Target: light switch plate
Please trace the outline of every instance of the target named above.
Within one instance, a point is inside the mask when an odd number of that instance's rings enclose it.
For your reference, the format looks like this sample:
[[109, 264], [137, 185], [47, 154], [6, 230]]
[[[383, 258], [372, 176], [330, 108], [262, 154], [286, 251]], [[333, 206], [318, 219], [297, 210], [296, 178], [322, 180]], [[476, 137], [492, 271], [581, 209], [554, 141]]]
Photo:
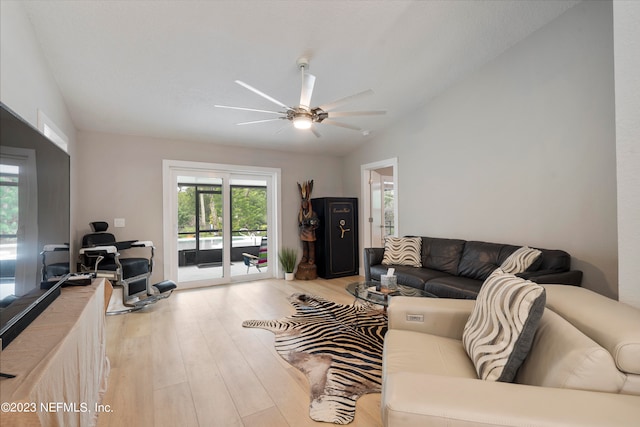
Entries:
[[115, 218], [114, 221], [114, 227], [125, 227], [125, 219], [123, 218]]

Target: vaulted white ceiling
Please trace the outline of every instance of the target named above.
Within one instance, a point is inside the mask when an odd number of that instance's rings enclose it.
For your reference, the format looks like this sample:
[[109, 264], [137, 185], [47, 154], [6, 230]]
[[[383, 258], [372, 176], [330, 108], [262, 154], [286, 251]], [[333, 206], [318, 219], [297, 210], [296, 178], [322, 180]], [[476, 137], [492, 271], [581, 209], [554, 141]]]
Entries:
[[[48, 0], [23, 3], [77, 129], [198, 141], [317, 153], [343, 154], [364, 143], [407, 114], [419, 108], [451, 84], [493, 58], [575, 5], [577, 1], [525, 0], [420, 1], [416, 0], [204, 1], [66, 1]], [[310, 58], [310, 72], [317, 77], [311, 106], [322, 104], [371, 88], [376, 94], [342, 107], [338, 110], [388, 110], [386, 116], [348, 117], [339, 120], [370, 131], [369, 135], [323, 123], [316, 125], [321, 137], [293, 128], [288, 120], [240, 126], [238, 122], [273, 118], [267, 114], [214, 108], [214, 103], [278, 111], [279, 107], [233, 82], [238, 78], [288, 105], [296, 107], [300, 94], [300, 74], [295, 62], [301, 55]]]

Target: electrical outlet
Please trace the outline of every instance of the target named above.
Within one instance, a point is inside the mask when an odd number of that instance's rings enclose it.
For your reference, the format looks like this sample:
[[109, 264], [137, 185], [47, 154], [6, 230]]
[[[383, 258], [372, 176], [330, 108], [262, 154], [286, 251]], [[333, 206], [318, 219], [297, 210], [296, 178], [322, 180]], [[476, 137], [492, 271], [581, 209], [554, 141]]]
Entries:
[[125, 227], [125, 219], [123, 218], [115, 218], [114, 221], [114, 227]]
[[424, 322], [424, 315], [422, 314], [407, 314], [406, 316], [406, 320], [409, 322]]

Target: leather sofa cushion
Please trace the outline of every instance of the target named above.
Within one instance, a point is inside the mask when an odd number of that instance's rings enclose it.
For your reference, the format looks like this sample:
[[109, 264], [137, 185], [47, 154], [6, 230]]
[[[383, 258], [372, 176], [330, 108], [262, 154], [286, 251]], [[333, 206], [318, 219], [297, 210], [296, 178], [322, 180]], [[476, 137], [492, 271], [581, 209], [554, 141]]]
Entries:
[[388, 427], [436, 427], [544, 426], [551, 427], [618, 426], [636, 426], [640, 415], [636, 397], [584, 392], [565, 389], [536, 387], [425, 374], [417, 375], [411, 372], [390, 374], [384, 384], [381, 399], [382, 423]]
[[620, 392], [621, 394], [640, 395], [640, 375], [627, 374], [625, 382]]
[[541, 249], [542, 255], [539, 260], [540, 264], [532, 266], [528, 271], [547, 270], [555, 272], [569, 271], [571, 263], [571, 258], [569, 254], [563, 250]]
[[616, 393], [621, 390], [625, 381], [625, 376], [618, 370], [610, 353], [553, 311], [547, 308], [541, 319], [529, 354], [520, 368], [516, 376], [517, 383], [548, 387], [566, 388]]
[[600, 345], [607, 349], [614, 359], [618, 369], [626, 373], [635, 374], [640, 374], [640, 311], [584, 288], [558, 285], [545, 285], [548, 297], [547, 307], [552, 310], [570, 322], [577, 328], [589, 336]]
[[[393, 266], [398, 283], [408, 286], [414, 287], [421, 290], [424, 290], [424, 285], [426, 281], [439, 277], [445, 277], [449, 275], [443, 272], [420, 267], [400, 266]], [[371, 279], [373, 280], [380, 281], [380, 276], [386, 274], [388, 269], [391, 266], [378, 265], [370, 267]]]
[[383, 358], [383, 381], [388, 374], [400, 372], [410, 372], [416, 374], [420, 373], [451, 376], [477, 379], [477, 375], [473, 364], [469, 358], [460, 340], [412, 331], [392, 329], [387, 332], [385, 338]]
[[452, 275], [456, 275], [458, 271], [458, 267], [461, 255], [465, 244], [465, 240], [438, 238], [422, 237], [422, 265], [424, 267], [445, 272]]
[[[493, 243], [477, 241], [468, 241], [465, 245], [459, 265], [458, 271], [458, 275], [483, 281], [509, 256], [507, 255], [500, 259], [501, 250], [505, 245]], [[518, 248], [514, 246], [509, 255]]]
[[470, 299], [475, 299], [481, 287], [483, 282], [479, 280], [464, 277], [448, 276], [444, 276], [440, 277], [434, 278], [425, 283], [424, 290], [443, 298]]

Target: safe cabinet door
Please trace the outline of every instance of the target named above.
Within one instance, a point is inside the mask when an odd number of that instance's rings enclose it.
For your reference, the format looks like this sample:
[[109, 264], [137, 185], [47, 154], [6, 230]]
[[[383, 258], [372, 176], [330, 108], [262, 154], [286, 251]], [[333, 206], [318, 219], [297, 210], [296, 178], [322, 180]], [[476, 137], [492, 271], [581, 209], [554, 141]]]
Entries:
[[357, 198], [320, 198], [312, 200], [314, 210], [318, 215], [320, 222], [317, 246], [317, 263], [319, 276], [325, 278], [331, 278], [358, 274], [358, 244], [357, 221]]

